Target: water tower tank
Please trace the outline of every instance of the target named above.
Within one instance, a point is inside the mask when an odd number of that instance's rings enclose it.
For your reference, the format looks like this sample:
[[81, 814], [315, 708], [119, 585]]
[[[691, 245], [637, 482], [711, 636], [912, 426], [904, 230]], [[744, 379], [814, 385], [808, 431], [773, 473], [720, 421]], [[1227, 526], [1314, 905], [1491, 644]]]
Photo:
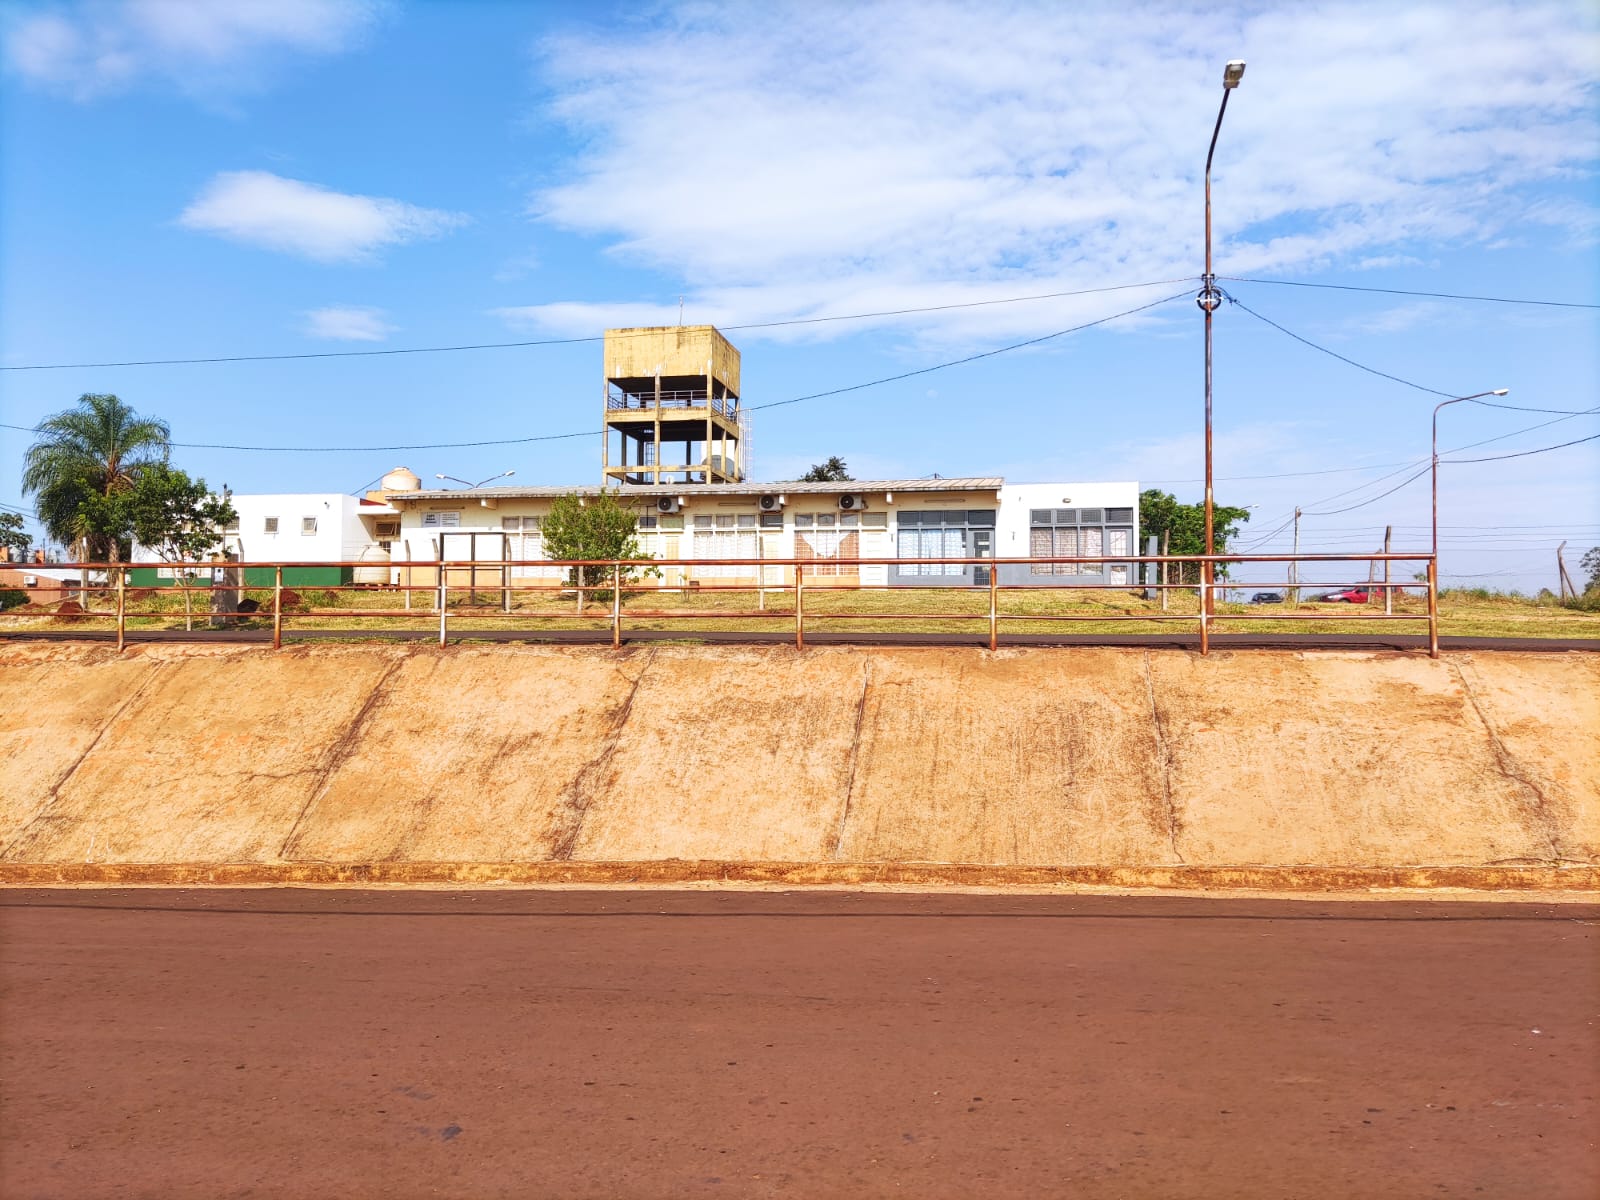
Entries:
[[404, 466], [397, 466], [382, 477], [380, 486], [382, 491], [386, 493], [415, 491], [420, 489], [421, 482], [420, 478]]

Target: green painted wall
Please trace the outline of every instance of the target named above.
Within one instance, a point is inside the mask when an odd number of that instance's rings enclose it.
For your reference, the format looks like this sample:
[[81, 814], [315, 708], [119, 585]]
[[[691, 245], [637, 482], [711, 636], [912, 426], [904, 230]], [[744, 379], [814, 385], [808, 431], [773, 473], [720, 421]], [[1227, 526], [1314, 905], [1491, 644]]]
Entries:
[[[283, 571], [284, 586], [299, 588], [329, 587], [353, 583], [353, 567], [329, 566], [325, 567], [286, 567]], [[157, 566], [131, 568], [129, 575], [129, 586], [146, 588], [177, 587], [175, 580], [159, 578]], [[275, 570], [269, 567], [249, 567], [244, 569], [244, 586], [251, 588], [271, 588], [275, 581]], [[198, 581], [196, 587], [210, 587], [208, 582]]]

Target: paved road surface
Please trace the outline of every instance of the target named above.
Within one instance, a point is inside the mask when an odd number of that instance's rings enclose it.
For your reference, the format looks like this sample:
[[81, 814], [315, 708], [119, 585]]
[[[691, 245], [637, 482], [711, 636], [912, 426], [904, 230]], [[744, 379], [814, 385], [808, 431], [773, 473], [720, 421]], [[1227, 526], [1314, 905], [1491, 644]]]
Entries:
[[[1338, 649], [1427, 651], [1428, 640], [1425, 634], [1374, 631], [1360, 634], [1334, 634], [1307, 630], [1278, 634], [1244, 633], [1211, 634], [1210, 643], [1215, 649]], [[999, 643], [1004, 647], [1049, 646], [1098, 646], [1199, 650], [1199, 633], [1169, 631], [1154, 634], [1060, 633], [1002, 633]], [[805, 635], [807, 645], [918, 646], [987, 646], [987, 634], [808, 630]], [[1472, 637], [1440, 636], [1441, 649], [1471, 651], [1600, 652], [1600, 638]], [[712, 644], [793, 644], [793, 630], [770, 632], [699, 630], [623, 630], [622, 641], [628, 644], [690, 640]], [[611, 645], [609, 627], [584, 630], [497, 630], [451, 631], [449, 641], [506, 642]], [[174, 630], [142, 630], [127, 633], [127, 643], [218, 643], [271, 644], [271, 630], [197, 630], [193, 632]], [[437, 641], [437, 631], [411, 630], [360, 631], [352, 630], [291, 630], [285, 634], [286, 643], [379, 638], [390, 641]], [[0, 626], [0, 641], [116, 642], [115, 632], [9, 629]]]
[[1599, 906], [755, 893], [261, 891], [0, 892], [1, 1193], [8, 1197], [998, 1196], [1294, 1198], [1593, 1197], [1600, 1193]]

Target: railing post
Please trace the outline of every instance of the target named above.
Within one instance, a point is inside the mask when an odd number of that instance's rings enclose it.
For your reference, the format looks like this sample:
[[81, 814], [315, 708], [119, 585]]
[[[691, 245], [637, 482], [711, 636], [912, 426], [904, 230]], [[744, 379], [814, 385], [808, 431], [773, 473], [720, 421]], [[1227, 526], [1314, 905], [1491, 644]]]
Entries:
[[447, 572], [441, 559], [439, 578], [438, 599], [439, 621], [439, 646], [444, 647], [447, 643], [447, 622], [448, 618], [447, 595], [448, 584], [447, 577]]
[[273, 615], [273, 650], [281, 650], [282, 636], [283, 606], [283, 569], [281, 565], [275, 566]]
[[123, 650], [125, 645], [126, 613], [125, 604], [126, 574], [125, 570], [119, 569], [117, 577], [117, 649], [120, 654]]
[[1212, 565], [1210, 561], [1201, 563], [1201, 598], [1199, 618], [1199, 630], [1200, 652], [1203, 656], [1209, 654], [1209, 628], [1207, 599], [1210, 593]]
[[613, 649], [620, 649], [621, 639], [621, 614], [622, 570], [621, 563], [614, 563], [612, 614], [612, 639]]
[[991, 563], [989, 570], [989, 649], [993, 651], [997, 650], [998, 642], [998, 560]]
[[803, 566], [797, 561], [795, 567], [795, 634], [797, 650], [803, 650], [804, 646], [803, 625], [803, 613], [804, 609], [803, 596]]
[[1437, 559], [1429, 556], [1427, 572], [1429, 647], [1430, 658], [1439, 658], [1439, 621], [1437, 579]]

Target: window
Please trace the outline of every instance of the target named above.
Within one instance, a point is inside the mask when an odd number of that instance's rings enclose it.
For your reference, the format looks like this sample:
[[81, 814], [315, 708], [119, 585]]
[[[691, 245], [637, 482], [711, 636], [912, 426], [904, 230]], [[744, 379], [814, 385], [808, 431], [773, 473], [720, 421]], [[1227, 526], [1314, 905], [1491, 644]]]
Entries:
[[271, 535], [276, 535], [279, 531], [279, 518], [275, 516], [269, 516], [264, 518], [263, 529], [264, 534]]
[[638, 528], [642, 530], [653, 530], [658, 528], [658, 517], [654, 514], [641, 514], [638, 519]]
[[[757, 555], [757, 533], [754, 528], [744, 529], [735, 528], [735, 517], [718, 515], [712, 528], [712, 518], [696, 518], [696, 527], [693, 537], [694, 558], [699, 559], [755, 559]], [[698, 565], [693, 568], [693, 576], [700, 579], [736, 577], [753, 573], [754, 565], [748, 568], [735, 563]]]
[[[896, 555], [903, 559], [929, 559], [974, 557], [970, 549], [969, 528], [993, 529], [996, 510], [964, 510], [931, 510], [919, 512], [900, 512], [897, 517]], [[970, 568], [958, 563], [919, 562], [898, 564], [895, 571], [901, 576], [964, 576]]]
[[[1131, 521], [1133, 510], [1129, 508], [1109, 509], [1077, 509], [1030, 510], [1029, 557], [1074, 557], [1097, 558], [1102, 555], [1131, 556], [1133, 531], [1130, 525], [1106, 528], [1105, 521]], [[1100, 575], [1108, 571], [1107, 563], [1099, 562], [1079, 563], [1036, 563], [1029, 566], [1032, 575]], [[1126, 568], [1113, 565], [1109, 569], [1110, 579], [1126, 578]]]
[[[840, 576], [848, 570], [836, 560], [857, 558], [860, 554], [859, 544], [860, 536], [856, 530], [824, 527], [801, 531], [797, 529], [795, 537], [795, 558], [805, 560], [805, 572], [808, 577]], [[833, 526], [836, 518], [831, 514], [819, 514], [816, 518], [816, 526]], [[858, 569], [850, 566], [849, 571], [853, 573]]]
[[302, 517], [301, 530], [303, 536], [315, 535], [317, 532], [318, 524], [317, 517]]
[[[1078, 530], [1071, 528], [1064, 529], [1036, 526], [1030, 530], [1029, 557], [1072, 557], [1078, 554]], [[1078, 565], [1071, 563], [1033, 563], [1029, 572], [1034, 575], [1073, 575], [1078, 573]]]
[[223, 531], [225, 535], [239, 535], [241, 531], [240, 518], [235, 516], [232, 520], [228, 521], [224, 527]]
[[765, 529], [781, 529], [783, 525], [783, 516], [782, 511], [776, 512], [766, 512], [759, 514], [759, 527]]
[[888, 519], [888, 514], [883, 512], [869, 512], [861, 514], [862, 528], [887, 529]]
[[[502, 516], [501, 526], [505, 534], [505, 559], [515, 564], [525, 564], [545, 558], [542, 543], [542, 516]], [[510, 569], [511, 578], [549, 578], [558, 576], [560, 572], [556, 568], [528, 565], [513, 565]], [[454, 518], [459, 518], [458, 512], [424, 515]]]

